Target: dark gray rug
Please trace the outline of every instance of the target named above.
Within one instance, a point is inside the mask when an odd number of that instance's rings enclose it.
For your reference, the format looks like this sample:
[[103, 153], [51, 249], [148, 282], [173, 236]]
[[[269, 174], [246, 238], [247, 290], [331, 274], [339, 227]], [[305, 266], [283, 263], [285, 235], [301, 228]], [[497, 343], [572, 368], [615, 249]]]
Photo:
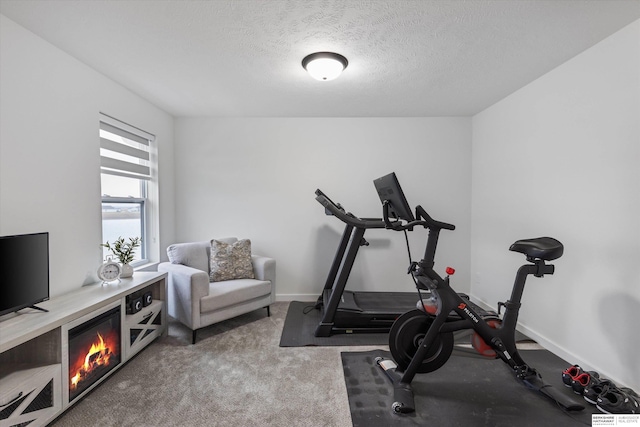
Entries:
[[390, 357], [390, 353], [382, 350], [362, 352], [345, 352], [341, 353], [352, 419], [354, 427], [421, 426], [458, 426], [462, 427], [479, 426], [530, 427], [549, 426], [574, 426], [591, 425], [591, 413], [600, 413], [595, 407], [585, 402], [562, 383], [561, 372], [570, 364], [545, 350], [528, 350], [520, 352], [526, 362], [539, 371], [546, 382], [587, 406], [584, 411], [567, 413], [545, 396], [527, 388], [515, 379], [510, 368], [500, 360], [471, 357], [468, 353], [455, 349], [453, 355], [443, 367], [429, 374], [418, 374], [413, 381], [416, 409], [414, 414], [400, 415], [392, 414], [393, 387], [387, 376], [373, 361], [377, 356]]
[[329, 337], [314, 337], [315, 330], [321, 319], [321, 311], [314, 308], [315, 303], [311, 302], [302, 302], [294, 301], [290, 303], [287, 313], [279, 346], [284, 347], [325, 346], [351, 346], [374, 345], [388, 345], [388, 333], [383, 333], [336, 334]]

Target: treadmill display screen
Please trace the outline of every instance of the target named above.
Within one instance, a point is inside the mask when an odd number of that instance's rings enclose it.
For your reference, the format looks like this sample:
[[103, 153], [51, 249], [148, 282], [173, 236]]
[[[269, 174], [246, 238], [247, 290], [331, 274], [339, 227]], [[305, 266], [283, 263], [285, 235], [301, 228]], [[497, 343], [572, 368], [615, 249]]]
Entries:
[[415, 220], [414, 216], [409, 205], [396, 176], [394, 172], [374, 180], [374, 184], [380, 199], [384, 204], [385, 200], [389, 205], [389, 216], [398, 219], [404, 220], [410, 222]]

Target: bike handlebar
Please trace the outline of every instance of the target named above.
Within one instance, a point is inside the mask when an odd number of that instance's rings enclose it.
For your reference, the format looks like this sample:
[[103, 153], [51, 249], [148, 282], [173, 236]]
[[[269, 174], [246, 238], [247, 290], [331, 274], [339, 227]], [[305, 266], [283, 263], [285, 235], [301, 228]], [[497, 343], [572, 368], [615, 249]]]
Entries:
[[430, 228], [435, 228], [451, 230], [455, 230], [455, 225], [435, 220], [429, 216], [427, 212], [420, 206], [416, 206], [416, 211], [417, 217], [422, 217], [425, 221], [429, 229]]
[[404, 223], [399, 220], [395, 221], [391, 221], [389, 217], [389, 201], [383, 201], [383, 221], [386, 227], [387, 228], [399, 231], [412, 229], [416, 226], [423, 226], [424, 228], [441, 230], [439, 229], [455, 230], [455, 225], [434, 220], [421, 206], [416, 206], [416, 214], [417, 220], [411, 221]]
[[455, 230], [455, 225], [433, 220], [421, 206], [416, 207], [416, 220], [403, 223], [399, 220], [391, 222], [389, 218], [389, 202], [385, 200], [383, 203], [383, 210], [384, 222], [387, 227], [397, 231], [411, 230], [416, 226], [421, 226], [429, 230], [429, 234], [423, 258], [418, 264], [423, 274], [431, 280], [441, 284], [444, 280], [433, 270], [434, 260], [439, 234], [441, 229]]

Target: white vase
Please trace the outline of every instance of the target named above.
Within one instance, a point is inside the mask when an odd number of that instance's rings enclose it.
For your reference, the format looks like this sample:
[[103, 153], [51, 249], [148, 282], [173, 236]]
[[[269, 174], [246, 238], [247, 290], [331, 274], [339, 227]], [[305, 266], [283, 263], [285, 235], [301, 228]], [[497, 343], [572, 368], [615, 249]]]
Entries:
[[128, 278], [133, 276], [134, 271], [131, 265], [127, 263], [122, 265], [122, 269], [121, 271], [120, 278]]

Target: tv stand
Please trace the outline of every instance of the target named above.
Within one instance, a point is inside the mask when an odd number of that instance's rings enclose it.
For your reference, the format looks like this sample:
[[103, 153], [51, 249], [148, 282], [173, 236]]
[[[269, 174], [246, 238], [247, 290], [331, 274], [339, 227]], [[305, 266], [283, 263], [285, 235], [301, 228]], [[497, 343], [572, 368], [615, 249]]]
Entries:
[[[38, 304], [44, 307], [32, 307], [43, 312], [33, 315], [19, 312], [0, 321], [0, 427], [8, 427], [17, 425], [42, 426], [49, 424], [94, 388], [98, 386], [125, 363], [159, 337], [167, 334], [166, 299], [167, 273], [149, 272], [136, 272], [133, 277], [124, 279], [120, 282], [102, 286], [97, 284], [79, 288], [67, 294], [55, 297]], [[81, 393], [71, 399], [69, 395], [69, 343], [68, 330], [84, 319], [97, 316], [104, 311], [120, 305], [121, 350], [121, 360], [119, 364]], [[153, 300], [136, 313], [127, 315], [127, 300], [134, 296], [150, 292]]]
[[30, 308], [42, 311], [43, 312], [49, 312], [49, 310], [39, 307], [35, 305], [32, 305], [27, 307], [28, 308]]

